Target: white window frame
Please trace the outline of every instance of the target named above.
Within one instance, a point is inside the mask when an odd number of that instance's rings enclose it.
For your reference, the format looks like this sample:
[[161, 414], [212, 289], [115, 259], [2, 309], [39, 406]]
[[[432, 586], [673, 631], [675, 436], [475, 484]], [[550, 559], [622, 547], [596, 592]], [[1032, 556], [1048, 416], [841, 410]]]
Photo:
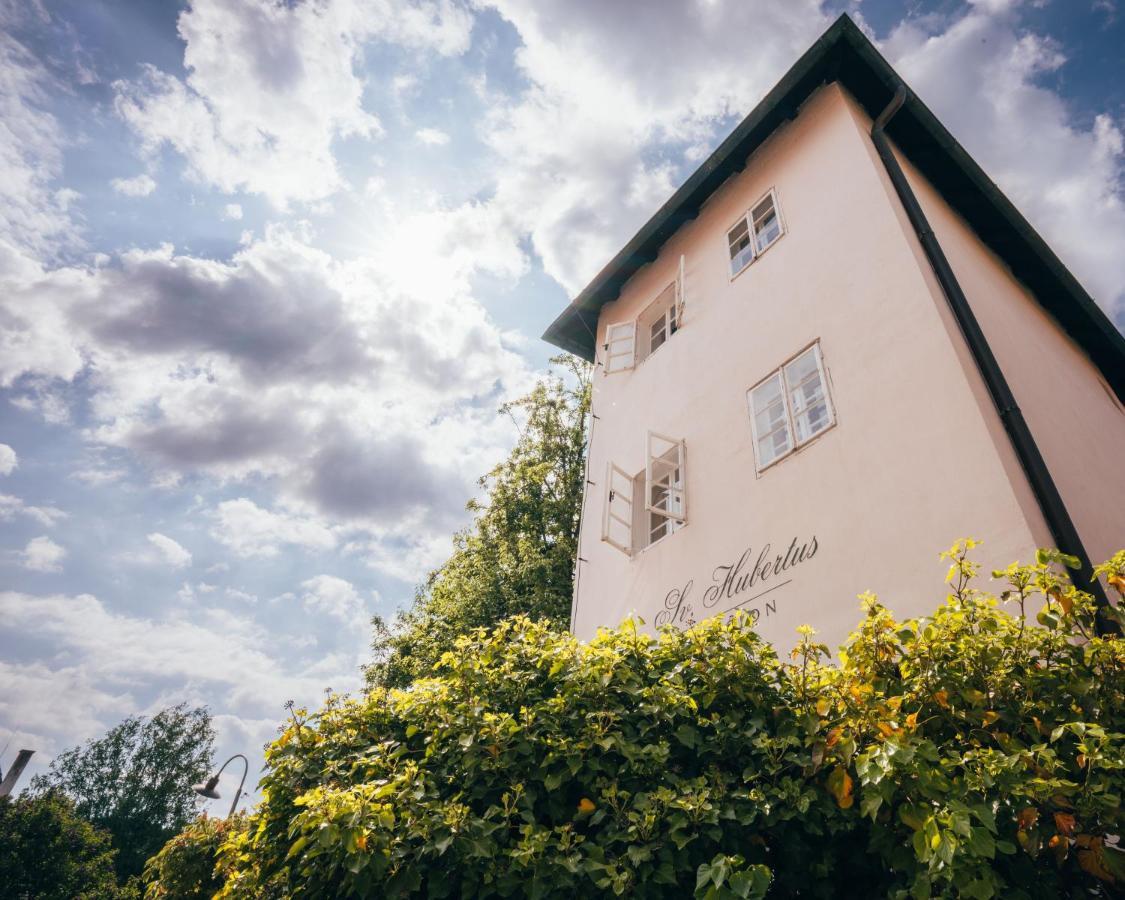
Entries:
[[[607, 464], [605, 503], [603, 509], [602, 540], [619, 550], [627, 556], [632, 556], [636, 539], [634, 532], [634, 478], [610, 460]], [[613, 534], [613, 525], [614, 521], [626, 530], [627, 540], [623, 542], [618, 541]], [[621, 515], [620, 506], [627, 506], [627, 514]], [[613, 504], [623, 496], [621, 503], [615, 508]], [[622, 495], [622, 486], [628, 492]]]
[[[751, 427], [756, 471], [760, 473], [784, 460], [834, 427], [836, 423], [836, 414], [819, 338], [791, 356], [748, 389], [746, 395]], [[792, 402], [791, 390], [786, 373], [787, 367], [809, 352], [813, 353], [823, 391], [823, 396], [829, 423], [815, 433], [798, 441]], [[788, 449], [763, 465], [760, 456], [756, 411], [754, 407], [753, 392], [775, 377], [780, 377], [789, 443]]]
[[[649, 431], [646, 436], [645, 503], [646, 511], [683, 524], [687, 522], [686, 457], [684, 440], [669, 437], [657, 432]], [[677, 482], [668, 488], [669, 507], [673, 506], [672, 500], [677, 491], [679, 495], [678, 509], [656, 507], [652, 502], [652, 494], [654, 483], [654, 463], [661, 464], [664, 456], [674, 449], [676, 458], [675, 466], [679, 476]], [[661, 444], [665, 445], [663, 450], [658, 449]]]
[[[776, 188], [771, 187], [742, 213], [740, 217], [726, 231], [728, 250], [727, 266], [731, 282], [745, 271], [766, 252], [780, 241], [787, 232], [778, 197]], [[778, 222], [779, 234], [763, 248], [759, 248], [753, 217], [753, 211], [769, 198]], [[744, 264], [736, 271], [729, 271], [734, 258], [730, 256], [731, 243], [730, 236], [740, 226], [746, 226], [750, 253]]]
[[635, 365], [636, 355], [636, 337], [637, 325], [636, 320], [632, 321], [607, 325], [605, 349], [606, 353], [605, 369], [606, 375], [633, 369]]

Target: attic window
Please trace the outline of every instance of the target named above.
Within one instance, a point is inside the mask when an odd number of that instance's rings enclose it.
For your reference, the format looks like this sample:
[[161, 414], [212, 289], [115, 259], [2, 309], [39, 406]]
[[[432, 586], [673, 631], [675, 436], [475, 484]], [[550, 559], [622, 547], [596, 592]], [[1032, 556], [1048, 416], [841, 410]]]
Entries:
[[662, 346], [682, 327], [685, 303], [684, 278], [684, 257], [681, 256], [676, 280], [667, 286], [636, 320], [608, 325], [606, 330], [605, 357], [605, 373], [609, 374], [628, 370], [646, 359]]
[[750, 208], [728, 232], [728, 246], [730, 258], [731, 278], [735, 277], [778, 240], [784, 233], [775, 189], [771, 190]]

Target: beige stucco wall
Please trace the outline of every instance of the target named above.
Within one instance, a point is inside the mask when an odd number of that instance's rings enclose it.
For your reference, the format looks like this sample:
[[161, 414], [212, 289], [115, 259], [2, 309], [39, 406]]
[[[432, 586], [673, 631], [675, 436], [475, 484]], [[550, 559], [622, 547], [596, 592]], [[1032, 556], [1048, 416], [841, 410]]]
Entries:
[[[997, 359], [1084, 544], [1094, 563], [1101, 562], [1125, 544], [1125, 412], [1094, 365], [999, 259], [973, 232], [902, 155], [898, 156], [903, 168]], [[992, 406], [989, 402], [981, 410], [991, 417]]]
[[[607, 325], [636, 317], [674, 277], [681, 253], [686, 257], [687, 308], [683, 330], [634, 371], [606, 376], [600, 366], [595, 374], [589, 486], [582, 526], [574, 630], [581, 638], [634, 612], [653, 625], [671, 592], [690, 585], [686, 601], [698, 619], [773, 587], [773, 591], [748, 606], [759, 610], [759, 631], [780, 645], [790, 646], [797, 625], [810, 622], [831, 645], [840, 642], [861, 617], [855, 594], [871, 588], [902, 616], [927, 612], [944, 598], [944, 568], [936, 554], [959, 536], [983, 538], [982, 559], [989, 566], [1029, 557], [1045, 533], [1024, 486], [1012, 477], [1014, 461], [981, 408], [981, 389], [949, 329], [948, 316], [904, 219], [888, 198], [884, 172], [871, 154], [865, 118], [834, 84], [815, 93], [792, 123], [779, 130], [667, 245], [654, 263], [637, 273], [600, 317], [599, 345]], [[687, 440], [688, 525], [630, 559], [600, 539], [607, 459], [634, 473], [644, 466], [644, 436], [649, 429]], [[837, 417], [836, 426], [759, 476], [756, 472], [745, 391], [813, 340], [820, 340]], [[735, 280], [729, 280], [726, 232], [741, 214], [772, 186], [777, 192], [788, 233]], [[767, 543], [772, 557], [816, 538], [815, 556], [707, 609], [702, 601], [720, 566], [734, 563], [749, 547], [748, 572]]]

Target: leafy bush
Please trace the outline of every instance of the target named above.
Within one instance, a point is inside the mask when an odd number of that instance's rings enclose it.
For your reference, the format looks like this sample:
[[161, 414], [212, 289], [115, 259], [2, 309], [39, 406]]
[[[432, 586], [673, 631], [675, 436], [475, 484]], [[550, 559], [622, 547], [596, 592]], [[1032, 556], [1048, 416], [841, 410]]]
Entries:
[[246, 817], [242, 813], [228, 819], [212, 818], [204, 815], [197, 819], [164, 845], [162, 849], [146, 863], [144, 874], [146, 900], [179, 900], [183, 898], [211, 897], [222, 888], [226, 878], [216, 868], [218, 850], [229, 838], [246, 830]]
[[[976, 570], [964, 541], [950, 550], [952, 594], [932, 617], [899, 623], [872, 597], [865, 597], [866, 616], [833, 665], [809, 628], [783, 663], [740, 616], [649, 637], [632, 622], [585, 643], [520, 617], [462, 640], [441, 660], [438, 675], [403, 690], [375, 690], [361, 700], [334, 699], [314, 717], [297, 716], [270, 749], [262, 801], [249, 826], [220, 850], [229, 878], [220, 896], [381, 897], [551, 897], [626, 895], [640, 897], [912, 897], [945, 896], [1027, 898], [1111, 896], [1125, 884], [1124, 854], [1116, 848], [1125, 757], [1125, 641], [1093, 634], [1093, 602], [1060, 574], [1061, 555], [1043, 552], [1035, 564], [993, 573], [1007, 585], [1001, 599], [1024, 611], [1043, 602], [1036, 628], [972, 586]], [[1103, 573], [1121, 591], [1125, 553]]]

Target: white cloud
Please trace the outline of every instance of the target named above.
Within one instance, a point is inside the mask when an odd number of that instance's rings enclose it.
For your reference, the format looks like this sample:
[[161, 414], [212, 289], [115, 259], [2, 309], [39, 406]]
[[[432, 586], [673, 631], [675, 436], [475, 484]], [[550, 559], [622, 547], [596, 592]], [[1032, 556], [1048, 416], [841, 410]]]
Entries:
[[56, 119], [46, 109], [50, 93], [58, 85], [33, 52], [17, 41], [6, 27], [0, 27], [0, 148], [0, 273], [23, 270], [32, 263], [25, 253], [48, 257], [77, 244], [77, 234], [66, 208], [76, 196], [73, 192], [60, 192], [52, 184], [62, 171], [63, 134]]
[[[582, 287], [674, 190], [676, 174], [669, 162], [678, 146], [718, 142], [735, 117], [745, 114], [830, 21], [816, 0], [780, 4], [766, 0], [748, 0], [735, 4], [662, 5], [659, 15], [648, 15], [632, 4], [606, 4], [583, 0], [499, 0], [492, 4], [518, 31], [523, 43], [515, 59], [531, 85], [515, 99], [493, 96], [483, 135], [499, 159], [495, 202], [528, 233], [546, 271], [573, 294]], [[754, 52], [747, 52], [747, 34], [754, 34]], [[673, 57], [653, 49], [675, 48]]]
[[416, 132], [417, 139], [423, 144], [431, 146], [443, 146], [448, 144], [450, 140], [450, 136], [445, 132], [438, 129], [428, 127], [420, 129]]
[[111, 187], [120, 194], [131, 197], [142, 197], [150, 195], [157, 186], [155, 180], [147, 174], [143, 173], [131, 178], [116, 178], [111, 181]]
[[26, 504], [23, 500], [13, 495], [0, 494], [0, 521], [10, 521], [18, 516], [26, 516], [47, 527], [52, 527], [60, 520], [67, 517], [67, 513], [62, 510], [52, 506], [41, 507]]
[[[345, 691], [358, 688], [362, 650], [325, 653], [312, 665], [269, 650], [266, 632], [251, 620], [220, 609], [192, 607], [190, 614], [174, 612], [162, 617], [146, 618], [116, 612], [89, 594], [37, 596], [0, 591], [0, 618], [10, 624], [9, 634], [43, 640], [56, 650], [51, 659], [15, 666], [0, 662], [0, 682], [18, 689], [0, 692], [0, 721], [18, 725], [30, 745], [55, 750], [98, 733], [124, 715], [186, 699], [196, 702], [203, 698], [224, 717], [232, 716], [249, 727], [280, 721], [284, 701], [293, 697], [300, 703], [315, 704], [326, 685]], [[238, 748], [252, 756], [252, 772], [256, 770], [255, 744], [245, 743]]]
[[23, 552], [23, 566], [29, 570], [41, 572], [59, 572], [62, 568], [62, 560], [68, 555], [66, 550], [46, 536], [40, 536], [30, 540]]
[[18, 467], [18, 457], [14, 449], [10, 446], [6, 444], [0, 443], [0, 475], [8, 475]]
[[225, 596], [229, 599], [250, 604], [256, 604], [259, 600], [258, 596], [240, 589], [228, 587], [225, 590]]
[[150, 155], [167, 143], [185, 157], [190, 177], [229, 193], [239, 190], [266, 195], [279, 209], [293, 201], [312, 202], [329, 196], [344, 184], [331, 147], [339, 137], [373, 138], [381, 134], [380, 122], [363, 107], [364, 80], [357, 70], [366, 42], [383, 39], [411, 49], [454, 55], [467, 48], [472, 21], [468, 13], [448, 2], [329, 0], [315, 4], [279, 4], [265, 0], [197, 0], [178, 19], [178, 30], [185, 43], [184, 64], [189, 73], [184, 81], [150, 66], [140, 82], [116, 82], [117, 112], [139, 134]]
[[323, 613], [346, 622], [362, 625], [366, 624], [365, 603], [356, 588], [349, 582], [338, 577], [322, 574], [306, 580], [300, 585], [305, 591], [301, 598], [302, 603], [311, 611]]
[[1065, 70], [1066, 57], [1059, 43], [1028, 30], [1019, 19], [1019, 4], [995, 3], [979, 5], [937, 34], [908, 23], [895, 28], [883, 48], [908, 82], [1038, 230], [1111, 316], [1125, 317], [1125, 197], [1122, 192], [1123, 150], [1121, 127], [1108, 113], [1096, 116], [1090, 128], [1079, 127], [1065, 101], [1039, 82], [1043, 73]]
[[192, 554], [175, 540], [158, 532], [154, 532], [147, 535], [147, 539], [157, 552], [161, 560], [173, 569], [181, 569], [190, 565], [192, 561]]
[[330, 528], [312, 519], [262, 509], [249, 499], [241, 498], [220, 503], [215, 513], [216, 523], [211, 532], [212, 536], [230, 549], [238, 556], [245, 558], [275, 558], [283, 546], [294, 546], [313, 551], [329, 550], [336, 546], [337, 540]]
[[226, 220], [237, 221], [243, 219], [243, 210], [240, 204], [235, 203], [225, 204], [223, 211], [222, 218]]

